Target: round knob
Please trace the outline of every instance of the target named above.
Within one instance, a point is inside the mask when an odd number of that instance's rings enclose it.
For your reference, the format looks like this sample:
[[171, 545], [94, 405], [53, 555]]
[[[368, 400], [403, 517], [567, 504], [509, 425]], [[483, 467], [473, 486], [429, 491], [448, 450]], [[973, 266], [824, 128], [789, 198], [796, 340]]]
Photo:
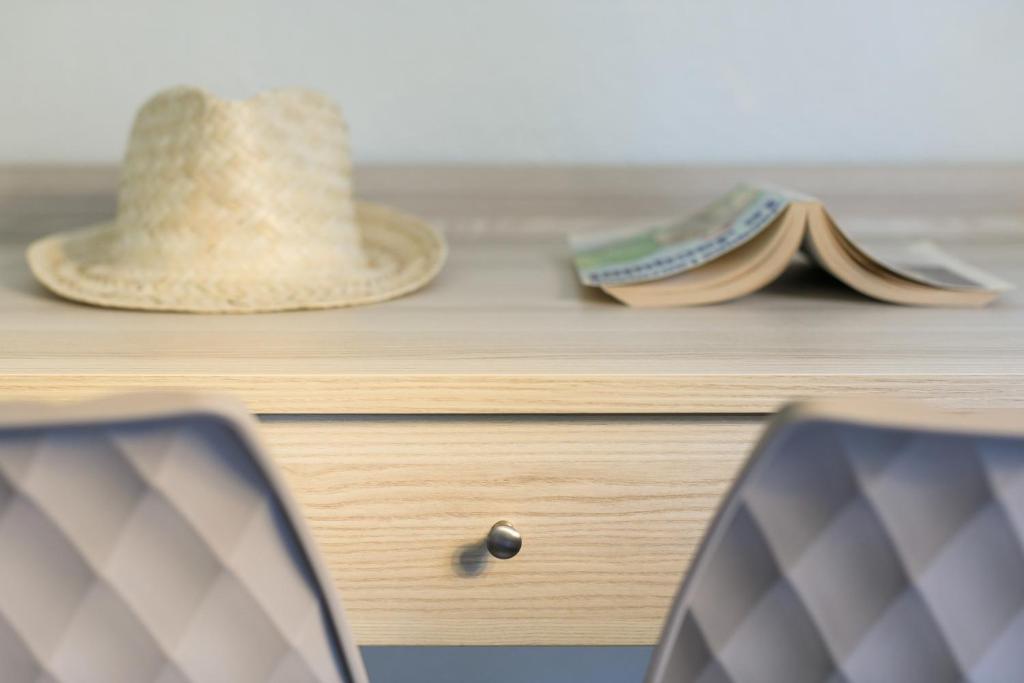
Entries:
[[509, 522], [502, 520], [493, 525], [487, 536], [486, 545], [488, 552], [497, 559], [509, 559], [515, 556], [520, 552], [522, 545], [522, 537], [519, 531]]

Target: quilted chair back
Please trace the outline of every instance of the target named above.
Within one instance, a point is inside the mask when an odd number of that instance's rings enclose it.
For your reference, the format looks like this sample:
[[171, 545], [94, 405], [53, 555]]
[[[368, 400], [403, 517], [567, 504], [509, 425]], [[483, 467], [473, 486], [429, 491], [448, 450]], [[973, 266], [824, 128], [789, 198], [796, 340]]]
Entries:
[[988, 427], [957, 427], [957, 418], [908, 419], [914, 427], [898, 426], [891, 416], [856, 406], [858, 417], [846, 418], [841, 407], [818, 411], [813, 404], [785, 412], [765, 437], [721, 509], [679, 593], [647, 676], [650, 683], [832, 683], [981, 681], [1024, 681], [1024, 435], [1024, 420], [1019, 415]]
[[93, 403], [65, 409], [21, 405], [0, 408], [0, 660], [4, 682], [39, 681], [174, 682], [336, 681], [362, 683], [366, 675], [326, 574], [292, 502], [253, 437], [248, 416], [233, 407], [199, 398], [148, 397]]

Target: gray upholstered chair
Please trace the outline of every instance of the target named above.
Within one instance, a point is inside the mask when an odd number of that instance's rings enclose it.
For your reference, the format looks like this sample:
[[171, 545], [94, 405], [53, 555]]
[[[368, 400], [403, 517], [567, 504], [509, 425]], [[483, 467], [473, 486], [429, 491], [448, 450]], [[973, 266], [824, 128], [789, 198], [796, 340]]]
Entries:
[[0, 407], [0, 676], [4, 682], [41, 681], [161, 682], [365, 681], [364, 669], [329, 580], [300, 516], [253, 436], [248, 415], [231, 405], [199, 398], [135, 397], [62, 408], [21, 405]]
[[904, 407], [814, 404], [784, 411], [769, 430], [719, 512], [678, 595], [648, 673], [649, 683], [804, 683], [936, 683], [946, 681], [1003, 682], [1024, 681], [1024, 415], [968, 421]]

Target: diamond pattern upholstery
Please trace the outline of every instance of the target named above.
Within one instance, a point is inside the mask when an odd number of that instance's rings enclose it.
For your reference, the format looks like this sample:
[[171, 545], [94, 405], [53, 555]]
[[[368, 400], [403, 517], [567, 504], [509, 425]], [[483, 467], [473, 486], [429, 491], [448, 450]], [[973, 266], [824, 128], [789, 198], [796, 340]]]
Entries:
[[1024, 681], [1024, 437], [882, 426], [818, 417], [781, 422], [761, 444], [720, 511], [678, 597], [647, 678], [654, 683], [841, 683], [979, 681]]
[[348, 633], [301, 525], [268, 466], [234, 420], [216, 412], [183, 410], [150, 417], [84, 421], [34, 420], [32, 425], [8, 425], [0, 430], [0, 654], [3, 681], [201, 682], [256, 681], [360, 681], [364, 674], [351, 645], [342, 642]]

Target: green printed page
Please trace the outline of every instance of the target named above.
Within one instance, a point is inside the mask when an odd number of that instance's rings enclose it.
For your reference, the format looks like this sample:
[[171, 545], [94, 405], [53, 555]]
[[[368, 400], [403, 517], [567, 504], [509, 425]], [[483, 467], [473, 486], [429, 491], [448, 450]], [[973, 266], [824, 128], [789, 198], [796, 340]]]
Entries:
[[747, 242], [761, 232], [779, 216], [794, 198], [783, 191], [740, 185], [695, 215], [669, 224], [634, 230], [570, 235], [569, 239], [580, 280], [588, 286], [621, 285], [652, 281], [687, 271], [715, 259]]

